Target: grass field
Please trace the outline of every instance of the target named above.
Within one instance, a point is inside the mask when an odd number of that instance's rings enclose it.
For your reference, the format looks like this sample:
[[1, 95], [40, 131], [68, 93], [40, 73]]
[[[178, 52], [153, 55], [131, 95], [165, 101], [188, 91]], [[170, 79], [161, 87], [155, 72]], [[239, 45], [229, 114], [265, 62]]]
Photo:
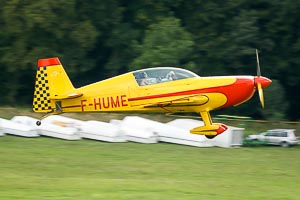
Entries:
[[[300, 199], [300, 146], [290, 148], [272, 147], [246, 147], [229, 149], [219, 148], [198, 148], [165, 143], [153, 144], [123, 143], [109, 143], [89, 140], [69, 141], [45, 137], [31, 138], [25, 138], [7, 135], [0, 138], [0, 199], [7, 200], [14, 199], [37, 200], [106, 199], [141, 199], [145, 200], [152, 199], [181, 199], [228, 199], [232, 200], [239, 199]], [[38, 116], [27, 109], [1, 108], [0, 117], [8, 119], [16, 115]], [[260, 124], [252, 123], [241, 124], [237, 122], [230, 122], [246, 127], [248, 131], [257, 131], [271, 128], [275, 123]], [[99, 115], [84, 114], [74, 118], [99, 119]], [[111, 118], [122, 118], [122, 115], [102, 115], [101, 120], [107, 121]], [[300, 125], [298, 124], [291, 124], [292, 128]]]
[[300, 195], [299, 185], [300, 181], [300, 148], [263, 147], [227, 149], [219, 148], [199, 148], [162, 143], [149, 145], [133, 143], [108, 143], [90, 140], [68, 141], [45, 137], [33, 138], [24, 138], [13, 136], [0, 137], [0, 199], [28, 199], [32, 200], [49, 199], [67, 200], [72, 199], [188, 199], [279, 199], [299, 199]]

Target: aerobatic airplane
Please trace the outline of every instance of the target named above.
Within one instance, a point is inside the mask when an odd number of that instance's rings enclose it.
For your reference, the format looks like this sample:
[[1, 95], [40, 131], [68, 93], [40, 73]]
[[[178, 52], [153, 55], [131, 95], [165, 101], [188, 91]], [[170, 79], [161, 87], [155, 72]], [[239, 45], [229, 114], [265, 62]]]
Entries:
[[[78, 88], [74, 88], [63, 67], [60, 61], [57, 57], [38, 60], [38, 66], [36, 77], [33, 105], [34, 112], [46, 113], [41, 119], [49, 115], [65, 113], [66, 112], [162, 112], [166, 113], [189, 112], [195, 112], [200, 114], [205, 126], [196, 127], [189, 131], [193, 134], [197, 134], [204, 135], [208, 138], [213, 138], [217, 135], [222, 133], [228, 129], [226, 125], [212, 122], [209, 111], [238, 105], [250, 99], [254, 94], [256, 90], [258, 90], [261, 103], [264, 108], [263, 88], [267, 87], [272, 81], [268, 78], [261, 76], [257, 53], [257, 76], [223, 76], [201, 77], [194, 73], [184, 69], [172, 67], [160, 67], [144, 69], [131, 72], [101, 81]], [[41, 125], [41, 121], [37, 121], [37, 125]]]

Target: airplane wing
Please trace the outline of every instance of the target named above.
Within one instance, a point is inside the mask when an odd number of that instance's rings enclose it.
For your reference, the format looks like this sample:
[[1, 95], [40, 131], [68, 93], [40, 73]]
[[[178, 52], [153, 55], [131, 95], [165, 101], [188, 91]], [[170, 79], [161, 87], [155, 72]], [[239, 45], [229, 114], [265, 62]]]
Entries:
[[182, 97], [178, 97], [168, 98], [168, 99], [155, 102], [151, 103], [146, 103], [142, 101], [140, 102], [135, 102], [131, 105], [136, 106], [143, 106], [144, 108], [155, 107], [163, 107], [181, 106], [185, 106], [194, 105], [192, 106], [198, 105], [202, 105], [207, 103], [209, 99], [208, 98], [206, 95], [200, 94], [196, 94], [198, 95], [191, 95]]
[[68, 93], [70, 94], [57, 95], [53, 97], [50, 98], [56, 100], [70, 99], [76, 98], [79, 97], [80, 97], [84, 94], [82, 93]]

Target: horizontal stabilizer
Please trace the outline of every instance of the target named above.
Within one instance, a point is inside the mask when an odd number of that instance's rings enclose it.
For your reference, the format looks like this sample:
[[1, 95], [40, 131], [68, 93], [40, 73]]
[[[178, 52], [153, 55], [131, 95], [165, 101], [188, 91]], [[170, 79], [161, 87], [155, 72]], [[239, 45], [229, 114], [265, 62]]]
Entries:
[[67, 99], [71, 99], [83, 96], [83, 93], [69, 93], [71, 94], [57, 95], [53, 97], [51, 97], [51, 99], [58, 100]]

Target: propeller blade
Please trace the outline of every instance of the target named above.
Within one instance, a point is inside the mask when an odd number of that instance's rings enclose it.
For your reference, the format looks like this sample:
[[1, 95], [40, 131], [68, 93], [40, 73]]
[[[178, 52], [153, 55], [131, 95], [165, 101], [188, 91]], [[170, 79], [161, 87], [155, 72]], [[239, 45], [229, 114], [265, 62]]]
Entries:
[[258, 82], [257, 85], [257, 87], [259, 95], [260, 101], [263, 109], [264, 107], [264, 98], [262, 86], [260, 82]]
[[257, 75], [258, 76], [254, 77], [254, 84], [256, 88], [258, 91], [260, 100], [262, 107], [263, 109], [264, 107], [264, 99], [263, 88], [267, 87], [272, 81], [269, 79], [265, 77], [262, 77], [261, 74], [260, 65], [259, 61], [258, 50], [256, 49], [257, 68]]
[[258, 51], [256, 48], [256, 52], [257, 64], [257, 75], [258, 77], [261, 76], [260, 66], [259, 61]]

